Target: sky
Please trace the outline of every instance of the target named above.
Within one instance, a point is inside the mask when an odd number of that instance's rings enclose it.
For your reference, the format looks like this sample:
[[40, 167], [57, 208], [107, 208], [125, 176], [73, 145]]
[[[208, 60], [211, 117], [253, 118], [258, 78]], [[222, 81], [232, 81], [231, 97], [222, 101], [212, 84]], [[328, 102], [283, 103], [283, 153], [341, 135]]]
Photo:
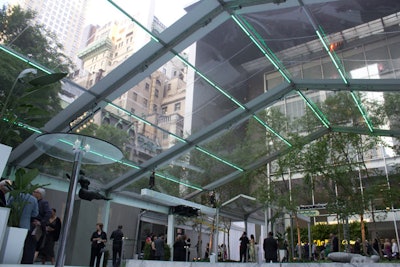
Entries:
[[[181, 17], [186, 14], [184, 9], [185, 7], [198, 1], [199, 0], [155, 0], [155, 15], [162, 23], [168, 27]], [[120, 14], [122, 13], [115, 8], [110, 5], [107, 0], [92, 0], [92, 4], [91, 8], [98, 11], [91, 12], [91, 14], [107, 14], [105, 15], [96, 16], [92, 16], [88, 19], [93, 23], [102, 24], [107, 22], [111, 20], [114, 15]], [[128, 1], [124, 0], [112, 0], [119, 5], [121, 3], [130, 3], [132, 6], [132, 2], [136, 6], [148, 1], [150, 0], [132, 0]], [[12, 0], [0, 0], [0, 6], [3, 6], [4, 3], [12, 2]], [[59, 0], [52, 0], [55, 1], [61, 1]]]
[[[199, 0], [155, 0], [155, 15], [162, 23], [168, 27], [181, 17], [186, 14], [185, 7]], [[108, 22], [114, 16], [121, 16], [121, 12], [114, 7], [106, 0], [92, 0], [91, 5], [89, 9], [91, 15], [89, 15], [88, 22], [95, 24], [102, 24]], [[139, 10], [145, 8], [149, 5], [149, 0], [132, 0], [128, 1], [122, 0], [114, 0], [112, 1], [122, 8], [130, 15], [134, 16], [134, 10]], [[106, 16], [103, 15], [97, 16], [94, 14], [105, 14], [106, 11]]]

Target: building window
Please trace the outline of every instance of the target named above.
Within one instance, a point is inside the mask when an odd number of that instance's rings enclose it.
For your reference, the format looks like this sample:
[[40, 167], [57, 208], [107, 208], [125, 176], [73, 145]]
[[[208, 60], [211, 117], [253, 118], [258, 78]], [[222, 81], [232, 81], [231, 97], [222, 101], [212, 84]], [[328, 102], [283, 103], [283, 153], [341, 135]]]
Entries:
[[155, 89], [155, 97], [158, 97], [159, 95], [159, 90], [157, 89]]
[[150, 84], [148, 83], [145, 84], [145, 89], [148, 90], [149, 90], [150, 86]]
[[133, 95], [133, 100], [136, 101], [137, 101], [137, 97], [138, 97], [137, 93], [134, 92]]
[[146, 108], [148, 104], [148, 100], [147, 99], [143, 99], [143, 104]]
[[131, 113], [134, 114], [135, 113], [135, 109], [133, 108], [131, 108]]
[[165, 132], [163, 132], [163, 138], [164, 140], [168, 139], [169, 134]]
[[157, 110], [158, 108], [156, 104], [153, 104], [153, 112], [156, 113], [157, 113]]
[[174, 110], [175, 111], [179, 111], [181, 108], [181, 103], [179, 102], [180, 103], [175, 103]]
[[162, 107], [162, 114], [167, 114], [167, 107]]

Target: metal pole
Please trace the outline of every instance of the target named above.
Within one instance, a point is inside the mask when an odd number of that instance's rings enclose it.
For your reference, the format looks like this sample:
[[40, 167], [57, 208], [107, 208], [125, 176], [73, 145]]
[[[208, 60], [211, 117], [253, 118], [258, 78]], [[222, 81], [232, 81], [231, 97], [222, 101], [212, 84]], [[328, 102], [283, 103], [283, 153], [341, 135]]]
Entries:
[[216, 211], [216, 223], [215, 232], [214, 245], [215, 261], [216, 262], [218, 262], [218, 251], [219, 243], [218, 245], [219, 239], [219, 209], [217, 206]]
[[65, 253], [66, 245], [68, 234], [70, 228], [73, 212], [75, 194], [77, 186], [77, 182], [80, 168], [81, 164], [82, 155], [83, 151], [81, 149], [80, 145], [75, 147], [75, 154], [73, 168], [69, 187], [66, 204], [66, 209], [64, 213], [63, 223], [62, 228], [56, 261], [55, 266], [60, 267], [64, 266], [65, 260]]
[[[381, 146], [381, 151], [384, 162], [384, 166], [387, 183], [387, 184], [389, 191], [390, 197], [392, 197], [391, 186], [389, 177], [388, 172], [386, 158], [383, 146]], [[396, 218], [394, 209], [393, 202], [391, 202], [391, 209], [393, 213], [393, 219], [395, 231], [397, 242], [398, 246], [399, 244], [399, 236], [397, 226]]]
[[175, 227], [175, 215], [171, 213], [171, 214], [168, 215], [168, 220], [167, 237], [167, 243], [170, 247], [171, 251], [171, 256], [170, 261], [173, 261], [173, 246], [175, 239], [174, 233]]
[[307, 221], [308, 231], [308, 235], [309, 249], [309, 253], [308, 258], [311, 259], [312, 259], [312, 247], [313, 243], [311, 239], [311, 225], [310, 220], [308, 223]]
[[290, 224], [291, 236], [290, 234], [291, 242], [291, 257], [293, 260], [295, 252], [294, 237], [293, 220], [293, 216], [294, 215], [290, 214]]
[[398, 245], [399, 243], [399, 238], [397, 225], [396, 218], [395, 210], [393, 209], [393, 205], [392, 208], [393, 219], [395, 230], [397, 242]]
[[20, 72], [16, 79], [15, 79], [11, 88], [3, 104], [0, 114], [0, 120], [3, 120], [3, 116], [4, 116], [6, 111], [8, 107], [8, 104], [16, 86], [19, 80], [25, 77], [29, 74], [33, 74], [35, 75], [37, 74], [37, 70], [32, 68], [28, 68], [30, 69], [26, 69]]

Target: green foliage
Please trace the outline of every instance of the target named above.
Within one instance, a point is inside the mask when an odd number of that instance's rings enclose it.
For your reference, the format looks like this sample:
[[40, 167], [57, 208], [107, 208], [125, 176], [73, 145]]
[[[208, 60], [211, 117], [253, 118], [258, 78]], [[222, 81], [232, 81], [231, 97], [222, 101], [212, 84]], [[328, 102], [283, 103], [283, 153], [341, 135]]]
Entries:
[[164, 259], [165, 261], [169, 261], [171, 258], [171, 249], [168, 244], [165, 243], [164, 246]]
[[67, 72], [72, 66], [72, 61], [59, 51], [62, 51], [62, 45], [59, 43], [55, 34], [45, 30], [44, 26], [33, 21], [36, 15], [33, 11], [26, 11], [16, 4], [7, 8], [3, 7], [0, 11], [0, 42], [6, 46], [10, 43], [12, 43], [12, 48], [23, 55], [31, 55], [33, 63], [34, 61], [56, 72]]
[[[311, 236], [312, 240], [318, 240], [322, 241], [329, 240], [331, 233], [334, 233], [343, 240], [343, 224], [317, 224], [311, 226]], [[349, 224], [349, 240], [355, 240], [361, 237], [361, 227], [360, 222], [353, 222]], [[301, 238], [301, 242], [308, 242], [308, 228], [300, 228]], [[291, 239], [291, 231], [289, 226], [286, 230], [289, 242]]]
[[151, 251], [151, 243], [145, 243], [145, 245], [143, 251], [143, 258], [144, 260], [148, 260], [150, 259]]
[[[1, 75], [0, 80], [1, 87], [0, 88], [0, 107], [5, 110], [4, 117], [8, 121], [0, 120], [0, 142], [15, 147], [29, 136], [31, 132], [26, 130], [17, 123], [24, 123], [34, 127], [41, 127], [53, 116], [58, 113], [61, 109], [60, 101], [58, 96], [61, 86], [58, 82], [47, 86], [33, 87], [26, 82], [22, 83], [16, 80], [21, 71], [33, 67], [2, 51], [0, 54], [0, 71]], [[36, 62], [51, 69], [55, 72], [67, 72], [72, 64], [70, 60], [60, 52], [61, 47], [51, 33], [44, 33], [43, 27], [34, 23], [33, 21], [35, 14], [30, 11], [24, 11], [18, 6], [7, 7], [3, 6], [0, 10], [0, 43], [4, 46], [17, 52], [23, 55], [32, 55], [31, 61]], [[10, 100], [4, 107], [5, 99], [10, 95]], [[38, 77], [46, 74], [38, 70]], [[11, 42], [13, 47], [8, 46]]]
[[10, 214], [8, 224], [9, 226], [18, 227], [20, 218], [24, 208], [27, 203], [21, 199], [21, 195], [26, 194], [32, 194], [33, 191], [38, 188], [45, 185], [32, 184], [33, 180], [34, 180], [40, 172], [36, 169], [26, 170], [21, 168], [16, 171], [15, 175], [15, 179], [13, 183], [13, 189], [10, 194], [13, 200], [10, 206], [9, 205], [10, 210]]

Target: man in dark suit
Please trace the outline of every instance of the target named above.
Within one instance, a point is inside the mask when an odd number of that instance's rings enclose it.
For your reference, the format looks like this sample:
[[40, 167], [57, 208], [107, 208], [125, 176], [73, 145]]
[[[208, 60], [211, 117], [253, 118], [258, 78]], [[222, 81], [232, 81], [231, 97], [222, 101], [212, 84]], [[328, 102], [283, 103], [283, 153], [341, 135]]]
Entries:
[[239, 240], [240, 240], [240, 262], [247, 262], [248, 252], [247, 254], [248, 249], [249, 239], [246, 232], [243, 232], [243, 233]]
[[112, 250], [113, 248], [113, 253], [112, 257], [113, 267], [117, 267], [120, 265], [121, 259], [121, 255], [123, 243], [123, 239], [124, 235], [122, 231], [122, 225], [119, 225], [117, 229], [113, 231], [110, 237], [111, 240], [113, 240], [113, 245]]
[[330, 234], [331, 240], [331, 252], [339, 252], [339, 244], [338, 237], [333, 233]]
[[268, 233], [268, 237], [264, 239], [263, 246], [265, 257], [266, 262], [268, 263], [272, 261], [273, 262], [277, 262], [277, 256], [278, 244], [277, 240], [273, 238], [273, 234], [274, 233], [270, 232]]
[[45, 197], [46, 192], [44, 188], [38, 188], [33, 191], [33, 196], [37, 199], [39, 211], [38, 215], [34, 220], [35, 225], [39, 226], [41, 230], [41, 235], [38, 236], [38, 239], [35, 253], [34, 262], [38, 256], [40, 250], [44, 247], [46, 236], [46, 227], [52, 214], [52, 210], [51, 209], [48, 201], [44, 199]]

